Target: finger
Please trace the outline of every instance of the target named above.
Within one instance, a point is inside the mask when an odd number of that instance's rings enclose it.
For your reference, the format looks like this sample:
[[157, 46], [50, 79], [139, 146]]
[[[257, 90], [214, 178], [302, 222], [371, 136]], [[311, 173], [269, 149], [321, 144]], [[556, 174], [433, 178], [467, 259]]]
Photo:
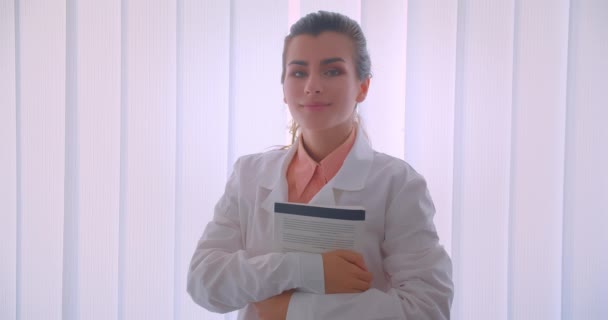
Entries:
[[370, 282], [373, 280], [373, 276], [372, 273], [368, 272], [360, 272], [356, 273], [357, 280], [367, 281], [365, 282]]
[[339, 251], [341, 252], [337, 252], [338, 255], [343, 258], [349, 262], [354, 264], [358, 266], [360, 268], [365, 271], [368, 271], [363, 258], [359, 253], [352, 251], [344, 250]]
[[357, 280], [353, 282], [353, 289], [357, 291], [358, 292], [363, 292], [368, 290], [371, 286], [369, 282], [366, 282], [361, 280]]

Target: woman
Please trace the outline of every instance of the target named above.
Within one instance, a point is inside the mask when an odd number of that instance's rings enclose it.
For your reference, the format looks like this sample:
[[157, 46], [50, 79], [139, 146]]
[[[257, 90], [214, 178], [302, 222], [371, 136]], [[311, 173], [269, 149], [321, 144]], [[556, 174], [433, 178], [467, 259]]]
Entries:
[[[453, 295], [450, 258], [439, 244], [433, 221], [434, 209], [423, 178], [402, 160], [372, 150], [358, 123], [356, 106], [366, 98], [370, 83], [370, 61], [363, 32], [355, 21], [337, 13], [320, 12], [307, 15], [294, 24], [284, 43], [282, 80], [285, 100], [294, 120], [292, 147], [242, 157], [236, 163], [223, 195], [216, 206], [213, 220], [208, 225], [194, 253], [188, 276], [188, 290], [194, 301], [210, 311], [227, 312], [240, 309], [239, 319], [448, 319]], [[286, 201], [324, 205], [363, 206], [366, 211], [364, 245], [356, 251], [340, 250], [321, 254], [272, 252], [273, 218], [273, 203]]]

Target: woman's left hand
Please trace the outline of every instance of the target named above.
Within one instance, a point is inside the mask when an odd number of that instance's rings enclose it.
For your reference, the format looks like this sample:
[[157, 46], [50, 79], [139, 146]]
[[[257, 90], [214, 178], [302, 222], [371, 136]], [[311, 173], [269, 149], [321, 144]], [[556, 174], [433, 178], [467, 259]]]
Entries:
[[265, 300], [254, 303], [253, 304], [255, 308], [259, 319], [262, 320], [285, 320], [287, 315], [288, 306], [292, 295], [295, 290], [289, 290]]

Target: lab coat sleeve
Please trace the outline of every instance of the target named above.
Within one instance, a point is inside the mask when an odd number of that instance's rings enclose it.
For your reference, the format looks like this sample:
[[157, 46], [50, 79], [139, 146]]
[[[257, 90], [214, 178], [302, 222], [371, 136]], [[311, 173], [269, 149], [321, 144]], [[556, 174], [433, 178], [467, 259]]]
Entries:
[[236, 162], [234, 171], [227, 184], [225, 192], [215, 207], [214, 218], [207, 226], [193, 254], [188, 274], [187, 289], [194, 302], [213, 312], [225, 313], [243, 308], [249, 303], [263, 300], [294, 288], [310, 292], [323, 293], [324, 289], [322, 274], [322, 258], [319, 254], [297, 253], [272, 253], [256, 256], [244, 250], [238, 201], [239, 161]]
[[299, 292], [293, 294], [289, 305], [287, 320], [322, 319], [426, 319], [441, 320], [450, 318], [450, 308], [453, 296], [453, 286], [451, 278], [451, 262], [445, 250], [438, 243], [438, 238], [432, 221], [434, 207], [428, 193], [424, 179], [419, 174], [415, 174], [403, 187], [390, 205], [385, 220], [385, 239], [382, 245], [383, 267], [386, 275], [390, 280], [391, 286], [389, 290], [383, 291], [374, 288], [358, 294], [341, 294], [323, 295]]

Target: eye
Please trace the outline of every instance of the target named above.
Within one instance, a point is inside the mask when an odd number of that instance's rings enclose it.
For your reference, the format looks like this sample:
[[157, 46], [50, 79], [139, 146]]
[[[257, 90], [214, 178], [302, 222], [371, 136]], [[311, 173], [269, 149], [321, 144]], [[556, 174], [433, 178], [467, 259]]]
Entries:
[[291, 76], [292, 76], [296, 78], [302, 78], [306, 76], [306, 72], [302, 71], [293, 71], [292, 73], [291, 71]]
[[324, 75], [329, 77], [333, 77], [337, 76], [341, 74], [341, 71], [338, 69], [330, 69], [326, 71], [325, 70]]

